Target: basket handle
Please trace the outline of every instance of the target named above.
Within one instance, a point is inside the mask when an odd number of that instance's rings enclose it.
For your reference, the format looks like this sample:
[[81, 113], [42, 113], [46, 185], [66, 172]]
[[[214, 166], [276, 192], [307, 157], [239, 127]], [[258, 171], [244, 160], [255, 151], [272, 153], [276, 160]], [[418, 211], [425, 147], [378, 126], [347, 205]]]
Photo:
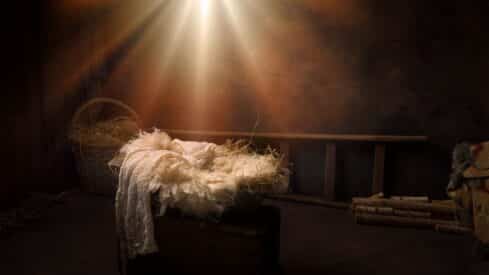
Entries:
[[73, 117], [71, 123], [72, 127], [76, 125], [76, 123], [79, 119], [82, 113], [88, 109], [90, 107], [97, 104], [102, 104], [106, 103], [115, 105], [123, 109], [129, 113], [139, 125], [140, 120], [139, 116], [132, 108], [118, 100], [112, 99], [113, 98], [109, 98], [97, 97], [99, 98], [94, 98], [88, 101], [78, 108]]

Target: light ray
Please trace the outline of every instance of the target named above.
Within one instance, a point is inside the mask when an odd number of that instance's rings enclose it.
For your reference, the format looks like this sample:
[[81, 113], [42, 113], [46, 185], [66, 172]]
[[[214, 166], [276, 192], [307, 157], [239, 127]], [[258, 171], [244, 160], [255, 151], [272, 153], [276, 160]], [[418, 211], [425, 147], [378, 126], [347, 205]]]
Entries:
[[[173, 30], [169, 37], [169, 41], [165, 38], [167, 37], [163, 37], [162, 42], [166, 50], [163, 56], [163, 68], [165, 68], [170, 64], [174, 57], [177, 50], [180, 46], [181, 40], [185, 29], [188, 24], [190, 16], [192, 10], [191, 8], [193, 0], [180, 0], [184, 2], [182, 6], [177, 14], [176, 18], [178, 18], [177, 22], [174, 28], [170, 28]], [[178, 2], [179, 7], [182, 3]]]
[[194, 40], [195, 46], [195, 64], [193, 86], [192, 88], [193, 92], [193, 98], [195, 117], [193, 121], [194, 127], [201, 128], [206, 125], [206, 120], [205, 111], [207, 106], [205, 104], [206, 100], [204, 100], [205, 94], [209, 86], [208, 80], [210, 68], [209, 60], [211, 39], [213, 34], [210, 31], [212, 20], [211, 14], [213, 13], [213, 7], [214, 1], [208, 0], [199, 0], [198, 6], [196, 4], [198, 18], [197, 19], [196, 40]]
[[[249, 29], [249, 22], [238, 9], [240, 5], [244, 5], [243, 3], [232, 0], [221, 0], [226, 10], [226, 15], [229, 17], [231, 26], [240, 51], [240, 57], [245, 63], [247, 73], [251, 79], [253, 85], [252, 86], [258, 99], [257, 103], [262, 103], [266, 108], [264, 109], [269, 115], [277, 126], [282, 127], [281, 123], [280, 114], [281, 114], [280, 107], [277, 103], [276, 97], [273, 97], [270, 93], [270, 89], [273, 89], [270, 79], [265, 79], [265, 73], [262, 66], [264, 60], [259, 61], [259, 52], [264, 51], [256, 38], [260, 35], [256, 30]], [[261, 14], [262, 11], [255, 8], [252, 10]]]

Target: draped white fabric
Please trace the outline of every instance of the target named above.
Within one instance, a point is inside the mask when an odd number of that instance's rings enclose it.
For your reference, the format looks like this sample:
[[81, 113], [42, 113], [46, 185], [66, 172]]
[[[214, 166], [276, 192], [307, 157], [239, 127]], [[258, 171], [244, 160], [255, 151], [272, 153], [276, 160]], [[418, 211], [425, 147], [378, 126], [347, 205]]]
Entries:
[[[187, 214], [200, 217], [205, 217], [209, 215], [219, 215], [228, 207], [234, 204], [236, 196], [241, 191], [262, 193], [263, 192], [281, 192], [287, 189], [286, 175], [287, 171], [280, 166], [280, 160], [276, 155], [271, 153], [262, 155], [252, 152], [245, 147], [234, 144], [218, 145], [210, 143], [173, 140], [165, 133], [156, 130], [152, 133], [141, 133], [139, 137], [125, 145], [118, 156], [112, 161], [110, 165], [120, 166], [119, 183], [116, 199], [116, 215], [119, 237], [121, 241], [121, 250], [130, 258], [140, 255], [156, 252], [158, 248], [154, 238], [153, 215], [164, 215], [167, 207], [175, 207]], [[151, 205], [151, 197], [156, 195], [161, 206], [157, 213], [152, 213]]]

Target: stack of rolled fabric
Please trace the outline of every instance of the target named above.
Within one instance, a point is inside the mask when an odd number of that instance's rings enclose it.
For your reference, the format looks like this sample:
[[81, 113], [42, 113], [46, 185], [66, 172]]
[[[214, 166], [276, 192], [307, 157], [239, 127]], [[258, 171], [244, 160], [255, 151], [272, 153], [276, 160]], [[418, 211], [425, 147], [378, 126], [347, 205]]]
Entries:
[[440, 232], [463, 233], [468, 233], [472, 232], [472, 227], [459, 222], [456, 217], [456, 206], [451, 200], [445, 201], [431, 201], [428, 197], [398, 196], [393, 196], [389, 198], [384, 197], [382, 193], [366, 198], [353, 198], [352, 205], [352, 209], [355, 217], [355, 221], [359, 224], [381, 225], [407, 227], [434, 229]]

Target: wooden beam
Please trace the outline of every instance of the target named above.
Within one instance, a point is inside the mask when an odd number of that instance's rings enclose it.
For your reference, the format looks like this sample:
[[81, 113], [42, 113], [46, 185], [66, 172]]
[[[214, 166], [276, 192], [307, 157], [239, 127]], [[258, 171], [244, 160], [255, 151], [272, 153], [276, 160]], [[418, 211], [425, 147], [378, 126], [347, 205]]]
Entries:
[[326, 149], [325, 156], [326, 154], [325, 167], [325, 179], [323, 189], [324, 196], [326, 200], [335, 201], [335, 192], [336, 160], [336, 143], [329, 143], [326, 145]]
[[164, 131], [172, 135], [196, 136], [203, 137], [233, 137], [250, 138], [252, 137], [278, 139], [299, 140], [312, 140], [335, 141], [347, 141], [370, 142], [381, 142], [385, 143], [390, 142], [424, 142], [428, 140], [428, 137], [424, 136], [403, 136], [381, 135], [343, 135], [331, 134], [309, 133], [289, 133], [267, 132], [256, 133], [250, 132], [222, 131], [196, 131], [188, 130], [164, 129]]
[[373, 174], [372, 194], [377, 194], [381, 192], [384, 192], [384, 177], [385, 155], [385, 144], [376, 144], [375, 147], [374, 163]]

